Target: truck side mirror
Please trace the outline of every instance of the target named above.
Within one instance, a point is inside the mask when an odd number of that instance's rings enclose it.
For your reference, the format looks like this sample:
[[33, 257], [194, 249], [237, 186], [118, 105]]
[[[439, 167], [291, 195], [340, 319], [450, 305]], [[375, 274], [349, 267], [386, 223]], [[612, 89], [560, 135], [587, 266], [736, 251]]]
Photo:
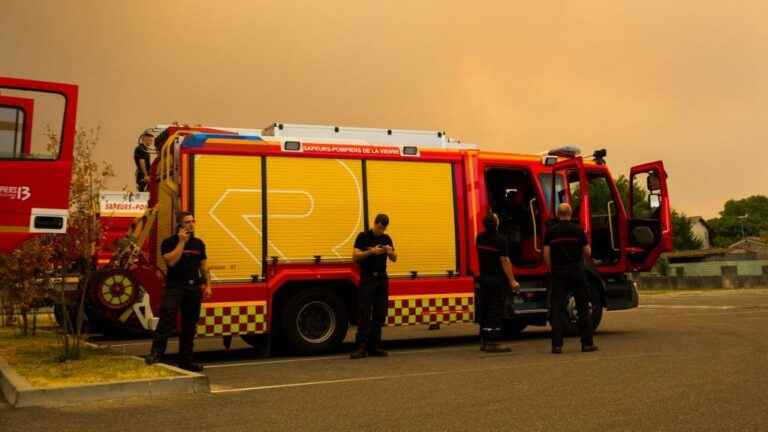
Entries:
[[658, 191], [661, 189], [660, 184], [660, 180], [658, 176], [655, 172], [651, 172], [648, 176], [646, 181], [647, 185], [646, 185], [649, 192], [653, 193], [654, 191]]

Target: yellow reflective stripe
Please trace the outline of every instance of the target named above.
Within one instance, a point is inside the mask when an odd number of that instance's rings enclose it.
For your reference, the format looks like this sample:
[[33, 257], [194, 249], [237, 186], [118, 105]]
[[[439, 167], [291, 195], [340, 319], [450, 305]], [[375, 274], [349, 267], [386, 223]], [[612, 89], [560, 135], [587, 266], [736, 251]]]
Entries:
[[1, 225], [0, 226], [0, 233], [24, 233], [28, 232], [29, 228], [27, 226]]

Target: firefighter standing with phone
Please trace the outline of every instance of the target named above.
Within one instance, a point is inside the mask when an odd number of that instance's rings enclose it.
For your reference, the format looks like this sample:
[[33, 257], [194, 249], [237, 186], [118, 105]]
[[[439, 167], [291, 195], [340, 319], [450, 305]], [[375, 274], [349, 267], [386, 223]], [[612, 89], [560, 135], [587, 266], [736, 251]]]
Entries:
[[193, 362], [193, 346], [197, 323], [201, 312], [201, 300], [210, 298], [212, 294], [204, 241], [194, 236], [195, 220], [192, 213], [182, 211], [177, 218], [179, 224], [177, 234], [165, 239], [161, 246], [161, 252], [168, 268], [160, 317], [155, 333], [150, 355], [146, 357], [146, 363], [151, 364], [162, 361], [165, 354], [168, 338], [176, 327], [176, 311], [181, 309], [181, 329], [179, 339], [179, 366], [184, 369], [198, 372], [203, 369], [201, 365]]
[[392, 240], [385, 232], [389, 223], [389, 217], [384, 214], [379, 214], [375, 217], [373, 228], [364, 232], [359, 233], [354, 244], [353, 261], [359, 265], [360, 271], [360, 286], [358, 298], [358, 323], [356, 339], [357, 349], [351, 355], [351, 359], [360, 359], [369, 355], [381, 357], [389, 355], [380, 348], [381, 336], [381, 328], [384, 324], [387, 315], [388, 291], [387, 258], [395, 263], [397, 259]]

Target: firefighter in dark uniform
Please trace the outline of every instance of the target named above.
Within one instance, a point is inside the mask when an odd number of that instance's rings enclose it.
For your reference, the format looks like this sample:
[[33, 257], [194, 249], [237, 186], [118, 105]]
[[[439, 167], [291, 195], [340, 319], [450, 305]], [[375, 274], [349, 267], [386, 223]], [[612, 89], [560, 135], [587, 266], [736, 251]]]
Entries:
[[150, 150], [154, 144], [154, 137], [149, 131], [145, 131], [139, 138], [138, 143], [134, 151], [134, 161], [136, 168], [136, 182], [137, 192], [147, 192], [149, 187], [151, 161], [150, 154]]
[[507, 241], [498, 233], [499, 219], [494, 213], [489, 213], [483, 220], [485, 231], [477, 236], [477, 245], [480, 275], [479, 280], [479, 297], [480, 309], [479, 314], [481, 345], [481, 350], [492, 353], [509, 352], [510, 348], [499, 345], [502, 328], [503, 312], [507, 289], [511, 288], [514, 293], [519, 289], [519, 284], [513, 275], [511, 263], [509, 259]]
[[378, 214], [374, 220], [373, 228], [364, 232], [359, 233], [354, 244], [353, 261], [359, 265], [360, 271], [360, 286], [358, 298], [358, 324], [356, 338], [357, 349], [349, 357], [356, 359], [372, 356], [384, 357], [389, 354], [380, 348], [381, 338], [381, 328], [385, 323], [388, 301], [388, 278], [386, 269], [387, 259], [395, 262], [397, 259], [392, 240], [385, 232], [389, 222], [388, 216], [384, 214]]
[[178, 217], [179, 224], [177, 234], [165, 239], [161, 246], [161, 252], [168, 268], [162, 306], [150, 354], [145, 359], [149, 365], [163, 360], [168, 338], [176, 327], [176, 310], [181, 309], [181, 329], [179, 339], [179, 366], [184, 369], [198, 372], [203, 369], [201, 365], [193, 362], [193, 344], [197, 325], [201, 310], [201, 299], [211, 298], [212, 292], [209, 282], [210, 278], [207, 265], [207, 256], [204, 242], [194, 236], [195, 218], [190, 212], [181, 212]]
[[582, 347], [582, 352], [598, 351], [593, 341], [593, 331], [591, 315], [589, 305], [589, 290], [584, 262], [591, 257], [591, 250], [584, 232], [579, 224], [571, 220], [572, 214], [572, 208], [568, 203], [558, 205], [557, 214], [557, 220], [551, 227], [545, 236], [543, 252], [545, 262], [550, 271], [551, 278], [550, 297], [550, 315], [552, 347], [552, 353], [558, 354], [562, 353], [563, 341], [563, 316], [567, 291], [572, 290], [576, 302], [578, 313], [578, 324]]

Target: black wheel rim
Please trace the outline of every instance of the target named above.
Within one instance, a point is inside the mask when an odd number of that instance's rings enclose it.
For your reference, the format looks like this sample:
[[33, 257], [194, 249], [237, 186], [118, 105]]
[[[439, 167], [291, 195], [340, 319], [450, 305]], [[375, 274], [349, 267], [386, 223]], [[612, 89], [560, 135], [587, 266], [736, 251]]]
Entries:
[[[566, 319], [574, 326], [578, 325], [579, 312], [576, 304], [575, 297], [572, 293], [569, 293], [566, 298], [566, 302], [564, 310], [565, 311]], [[590, 300], [587, 304], [591, 316], [594, 311], [593, 310], [592, 302]]]
[[315, 344], [319, 344], [325, 342], [331, 338], [336, 328], [336, 320], [335, 313], [332, 307], [326, 303], [321, 301], [312, 301], [302, 306], [296, 318], [296, 327], [301, 338], [310, 343]]

